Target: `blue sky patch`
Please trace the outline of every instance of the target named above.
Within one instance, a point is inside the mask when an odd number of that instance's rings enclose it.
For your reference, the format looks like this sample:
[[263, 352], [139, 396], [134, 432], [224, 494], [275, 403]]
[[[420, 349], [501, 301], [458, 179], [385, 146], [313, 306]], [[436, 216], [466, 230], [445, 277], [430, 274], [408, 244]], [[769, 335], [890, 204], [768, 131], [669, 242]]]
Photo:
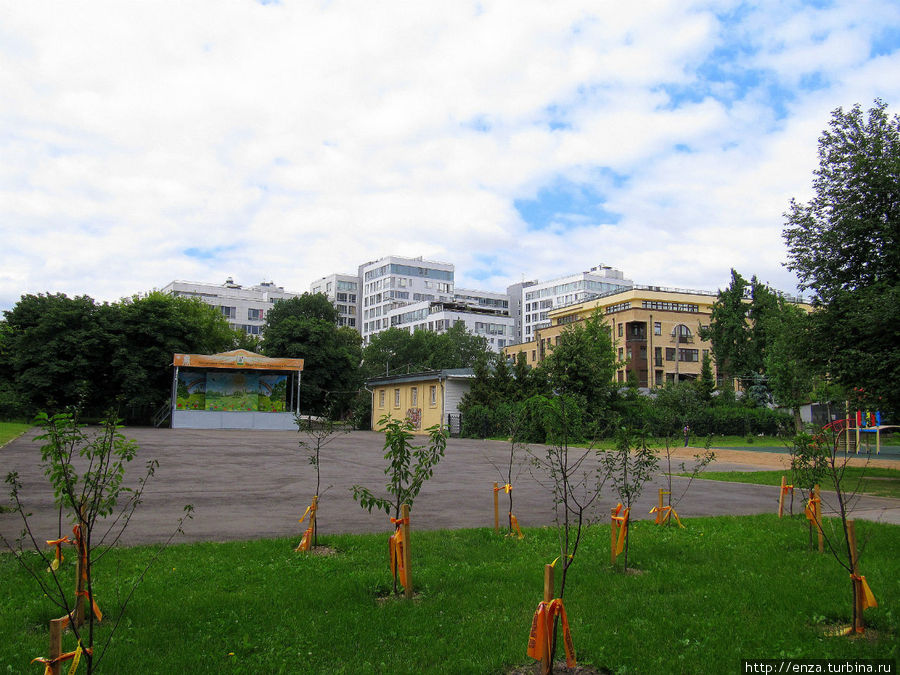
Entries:
[[229, 250], [232, 247], [223, 246], [204, 248], [196, 247], [186, 248], [183, 252], [186, 256], [200, 260], [207, 261], [218, 258], [223, 253]]
[[892, 53], [900, 49], [900, 28], [893, 26], [886, 27], [878, 34], [873, 36], [870, 53], [870, 57], [884, 56]]
[[499, 276], [504, 276], [505, 270], [499, 265], [499, 261], [497, 255], [481, 254], [475, 254], [472, 260], [476, 267], [467, 275], [478, 281], [483, 281], [492, 277]]
[[[518, 199], [514, 201], [514, 206], [531, 230], [544, 230], [550, 228], [560, 228], [564, 230], [583, 226], [618, 223], [621, 219], [621, 215], [604, 209], [605, 197], [594, 184], [576, 183], [562, 177], [550, 185], [540, 189], [535, 199]], [[598, 177], [619, 185], [627, 179], [608, 170], [598, 171]]]

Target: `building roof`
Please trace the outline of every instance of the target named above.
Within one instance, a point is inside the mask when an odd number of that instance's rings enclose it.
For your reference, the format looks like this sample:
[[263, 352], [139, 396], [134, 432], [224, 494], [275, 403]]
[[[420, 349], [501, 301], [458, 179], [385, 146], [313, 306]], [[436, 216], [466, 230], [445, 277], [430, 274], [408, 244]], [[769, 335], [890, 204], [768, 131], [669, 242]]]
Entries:
[[211, 355], [189, 354], [174, 354], [173, 366], [201, 368], [282, 371], [303, 371], [304, 360], [299, 358], [272, 358], [242, 349], [238, 349], [230, 351]]
[[387, 384], [394, 384], [442, 379], [474, 379], [474, 369], [470, 368], [459, 368], [457, 369], [450, 369], [423, 371], [416, 373], [412, 373], [389, 376], [384, 376], [372, 378], [366, 381], [366, 386], [377, 386]]

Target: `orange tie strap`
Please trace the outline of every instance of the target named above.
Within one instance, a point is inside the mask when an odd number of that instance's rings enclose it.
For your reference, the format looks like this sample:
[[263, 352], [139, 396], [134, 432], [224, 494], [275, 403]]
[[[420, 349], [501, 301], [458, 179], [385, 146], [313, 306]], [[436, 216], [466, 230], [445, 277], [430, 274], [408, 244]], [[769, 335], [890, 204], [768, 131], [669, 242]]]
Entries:
[[808, 499], [807, 504], [805, 508], [805, 515], [807, 519], [811, 522], [815, 523], [816, 519], [815, 512], [815, 505], [821, 503], [821, 497], [812, 497]]
[[865, 576], [850, 574], [851, 577], [857, 586], [858, 590], [862, 595], [862, 606], [863, 610], [867, 609], [871, 607], [873, 608], [878, 606], [877, 602], [866, 580]]
[[306, 551], [310, 550], [311, 543], [312, 537], [312, 527], [310, 527], [305, 530], [300, 543], [298, 545], [294, 550], [296, 552]]
[[560, 616], [562, 625], [567, 667], [573, 669], [576, 665], [575, 652], [566, 613], [562, 599], [558, 598], [548, 602], [541, 602], [535, 612], [529, 637], [527, 651], [527, 655], [540, 661], [547, 655], [549, 657], [552, 643], [552, 622], [556, 616]]
[[45, 665], [44, 675], [52, 675], [52, 666], [65, 661], [73, 660], [73, 664], [69, 671], [70, 675], [75, 672], [79, 663], [82, 653], [92, 654], [91, 648], [83, 648], [80, 642], [75, 650], [60, 655], [52, 659], [44, 657], [38, 657], [32, 660], [31, 663], [39, 662]]
[[517, 535], [520, 540], [524, 538], [524, 535], [519, 525], [516, 517], [509, 511], [509, 516], [511, 524], [512, 530], [507, 536], [512, 536]]
[[795, 487], [791, 484], [787, 484], [781, 487], [781, 491], [784, 493], [791, 492], [793, 492], [794, 488]]
[[389, 539], [389, 550], [390, 564], [392, 575], [395, 580], [399, 579], [400, 583], [407, 588], [407, 573], [404, 561], [403, 548], [404, 547], [402, 524], [408, 524], [409, 519], [397, 519], [391, 518], [391, 522], [397, 525], [395, 532]]
[[47, 571], [49, 572], [57, 570], [59, 566], [64, 560], [61, 550], [61, 545], [64, 544], [74, 543], [67, 535], [63, 537], [55, 540], [46, 540], [47, 546], [55, 546], [55, 556]]
[[81, 596], [89, 598], [92, 604], [92, 610], [98, 622], [102, 622], [102, 613], [99, 608], [97, 604], [95, 599], [85, 590], [80, 592], [76, 591], [76, 596]]
[[493, 488], [494, 492], [504, 491], [507, 495], [511, 492], [513, 488], [511, 484], [507, 483], [507, 484]]
[[650, 514], [659, 513], [658, 522], [659, 524], [663, 524], [669, 520], [673, 515], [680, 529], [685, 527], [682, 523], [677, 513], [673, 507], [669, 505], [661, 508], [657, 507], [653, 507], [649, 512]]
[[316, 501], [319, 496], [316, 496], [311, 504], [306, 509], [303, 515], [298, 522], [301, 523], [305, 520], [308, 515], [312, 518], [315, 513], [317, 509]]
[[618, 528], [618, 535], [615, 554], [620, 555], [624, 549], [628, 526], [630, 508], [626, 508], [622, 516], [618, 515], [623, 507], [620, 502], [616, 508], [614, 513], [611, 517], [613, 522], [612, 525], [614, 528]]

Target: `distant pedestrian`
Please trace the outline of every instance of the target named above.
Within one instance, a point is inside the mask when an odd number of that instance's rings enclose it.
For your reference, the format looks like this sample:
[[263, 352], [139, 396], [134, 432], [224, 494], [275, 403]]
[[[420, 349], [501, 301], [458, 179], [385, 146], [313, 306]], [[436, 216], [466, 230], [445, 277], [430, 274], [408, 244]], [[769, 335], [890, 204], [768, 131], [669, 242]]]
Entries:
[[689, 438], [690, 434], [690, 427], [686, 424], [683, 429], [684, 439], [684, 447], [688, 447]]

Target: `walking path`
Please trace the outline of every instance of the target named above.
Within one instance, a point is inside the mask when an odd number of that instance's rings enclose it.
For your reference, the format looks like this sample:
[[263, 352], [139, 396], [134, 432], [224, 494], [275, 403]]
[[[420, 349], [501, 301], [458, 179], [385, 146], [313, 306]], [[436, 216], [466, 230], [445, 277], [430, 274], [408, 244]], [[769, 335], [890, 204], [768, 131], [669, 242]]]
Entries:
[[[128, 544], [153, 543], [166, 540], [187, 503], [194, 506], [194, 518], [186, 524], [184, 541], [217, 541], [298, 535], [302, 529], [298, 522], [315, 490], [314, 474], [297, 432], [184, 430], [133, 428], [126, 431], [140, 446], [137, 458], [129, 468], [128, 480], [134, 483], [147, 459], [158, 459], [159, 468], [121, 541]], [[506, 482], [498, 468], [508, 465], [509, 446], [506, 442], [450, 438], [445, 457], [415, 502], [416, 527], [430, 530], [493, 526], [493, 481]], [[385, 513], [367, 513], [352, 500], [351, 485], [359, 484], [381, 493], [385, 483], [382, 434], [359, 431], [337, 437], [323, 450], [319, 525], [329, 533], [383, 532], [391, 528]], [[37, 463], [38, 453], [32, 430], [0, 449], [0, 474], [18, 470], [23, 486], [21, 494], [30, 513], [36, 540], [56, 538], [58, 519], [49, 487]], [[778, 487], [696, 480], [677, 507], [681, 517], [770, 513], [777, 510]], [[550, 525], [554, 516], [545, 476], [520, 459], [513, 482], [513, 509], [522, 527]], [[718, 451], [714, 470], [755, 470], [786, 467], [787, 455], [729, 449]], [[853, 506], [853, 517], [900, 524], [900, 500], [863, 496]], [[635, 518], [650, 518], [649, 509], [656, 504], [657, 489], [668, 485], [662, 472], [648, 484], [632, 512]], [[22, 521], [14, 514], [0, 513], [0, 531], [6, 538], [19, 536]], [[607, 485], [596, 511], [604, 521], [615, 501]], [[690, 462], [696, 449], [679, 447], [673, 462], [673, 472], [682, 461]], [[877, 459], [872, 465], [900, 468], [899, 460]], [[687, 479], [673, 478], [675, 497], [687, 486]], [[822, 493], [826, 512], [833, 500], [830, 494]], [[798, 494], [794, 512], [802, 511]], [[501, 508], [506, 509], [506, 495], [501, 495]], [[541, 446], [531, 449], [541, 455]]]

